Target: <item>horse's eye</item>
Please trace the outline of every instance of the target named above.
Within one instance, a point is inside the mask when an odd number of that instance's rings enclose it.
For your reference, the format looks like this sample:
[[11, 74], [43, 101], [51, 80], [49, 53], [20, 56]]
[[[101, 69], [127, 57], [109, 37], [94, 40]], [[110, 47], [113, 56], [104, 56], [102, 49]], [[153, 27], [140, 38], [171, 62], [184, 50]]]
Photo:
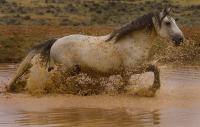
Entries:
[[165, 26], [170, 26], [171, 24], [172, 23], [168, 21], [164, 23], [167, 25]]

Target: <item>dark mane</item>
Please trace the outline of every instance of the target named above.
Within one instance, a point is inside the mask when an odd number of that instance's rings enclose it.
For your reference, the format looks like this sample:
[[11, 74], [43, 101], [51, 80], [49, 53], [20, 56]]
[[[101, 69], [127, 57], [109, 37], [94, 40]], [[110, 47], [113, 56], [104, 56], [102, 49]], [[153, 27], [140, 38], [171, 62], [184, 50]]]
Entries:
[[124, 26], [121, 27], [121, 28], [114, 30], [106, 41], [109, 41], [115, 38], [115, 41], [117, 41], [126, 36], [127, 35], [128, 35], [135, 31], [143, 29], [147, 29], [147, 31], [151, 31], [154, 27], [152, 18], [155, 17], [159, 22], [158, 18], [159, 20], [158, 16], [159, 18], [159, 13], [157, 12], [153, 13], [149, 13], [144, 15], [129, 23]]

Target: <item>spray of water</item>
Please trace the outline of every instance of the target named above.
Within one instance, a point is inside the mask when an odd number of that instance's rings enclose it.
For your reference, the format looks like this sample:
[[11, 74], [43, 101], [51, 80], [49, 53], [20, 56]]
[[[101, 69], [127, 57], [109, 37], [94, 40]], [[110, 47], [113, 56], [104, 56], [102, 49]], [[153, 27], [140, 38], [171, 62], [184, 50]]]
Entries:
[[152, 96], [155, 94], [153, 93], [149, 93], [149, 92], [146, 85], [151, 83], [148, 82], [153, 82], [153, 75], [152, 73], [148, 73], [140, 75], [132, 75], [127, 86], [123, 79], [120, 75], [113, 75], [105, 77], [95, 76], [94, 77], [90, 75], [84, 73], [80, 73], [76, 75], [68, 75], [70, 74], [63, 70], [62, 71], [63, 67], [59, 66], [57, 66], [53, 71], [49, 72], [48, 73], [47, 69], [42, 63], [39, 55], [35, 57], [34, 57], [32, 61], [32, 66], [30, 69], [29, 73], [23, 76], [27, 78], [21, 78], [21, 84], [23, 81], [23, 85], [17, 85], [21, 87], [23, 86], [24, 88], [23, 90], [33, 95], [57, 94], [66, 94], [87, 95], [108, 94], [113, 95], [121, 93], [124, 93], [132, 95], [148, 96]]

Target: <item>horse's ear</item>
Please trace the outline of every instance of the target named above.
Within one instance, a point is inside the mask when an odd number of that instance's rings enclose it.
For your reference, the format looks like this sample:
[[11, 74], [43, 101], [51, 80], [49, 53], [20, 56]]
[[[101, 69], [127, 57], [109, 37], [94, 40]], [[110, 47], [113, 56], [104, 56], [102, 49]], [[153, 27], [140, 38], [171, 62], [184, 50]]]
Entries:
[[168, 7], [164, 9], [164, 13], [168, 15], [169, 14], [170, 14], [172, 10], [171, 7]]
[[165, 10], [164, 8], [160, 14], [160, 16], [161, 22], [165, 17], [166, 16], [170, 14], [172, 10], [171, 7], [166, 7]]

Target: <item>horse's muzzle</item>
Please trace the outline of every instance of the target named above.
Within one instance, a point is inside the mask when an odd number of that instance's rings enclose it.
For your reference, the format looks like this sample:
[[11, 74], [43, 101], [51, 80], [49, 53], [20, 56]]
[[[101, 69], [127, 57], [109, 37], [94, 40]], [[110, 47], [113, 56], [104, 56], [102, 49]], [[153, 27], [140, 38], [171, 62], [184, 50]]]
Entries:
[[179, 35], [175, 35], [177, 36], [174, 36], [172, 40], [175, 45], [176, 46], [180, 46], [181, 42], [182, 44], [184, 40], [183, 36]]

